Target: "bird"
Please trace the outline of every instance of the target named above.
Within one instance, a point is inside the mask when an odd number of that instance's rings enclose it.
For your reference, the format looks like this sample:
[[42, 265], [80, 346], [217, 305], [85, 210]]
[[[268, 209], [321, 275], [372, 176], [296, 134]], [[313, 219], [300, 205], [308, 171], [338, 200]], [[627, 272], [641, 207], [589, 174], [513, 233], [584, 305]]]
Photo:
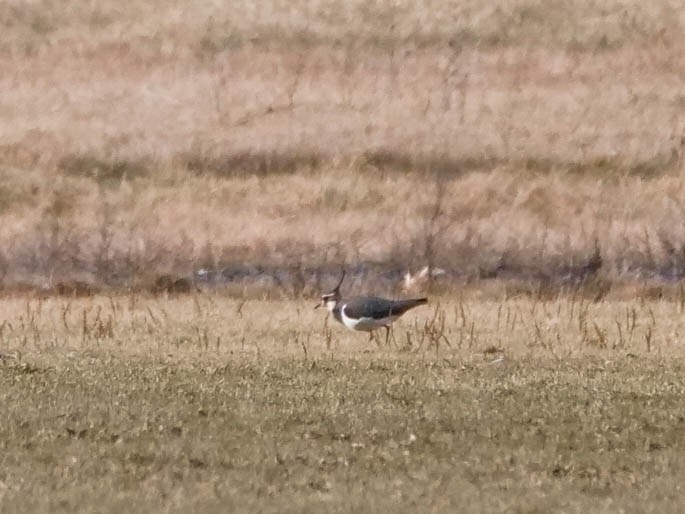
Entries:
[[343, 298], [339, 290], [345, 277], [344, 269], [341, 278], [333, 290], [321, 296], [321, 302], [314, 308], [326, 307], [336, 320], [351, 330], [362, 331], [368, 331], [370, 336], [369, 340], [373, 339], [374, 331], [380, 328], [386, 328], [386, 344], [387, 346], [391, 326], [395, 321], [409, 310], [413, 308], [427, 303], [428, 299], [424, 297], [400, 300], [392, 300], [374, 296], [363, 296]]
[[445, 270], [441, 268], [436, 268], [426, 265], [421, 270], [414, 274], [409, 271], [407, 271], [403, 278], [402, 289], [405, 293], [409, 293], [426, 287], [426, 286], [430, 281], [446, 274]]

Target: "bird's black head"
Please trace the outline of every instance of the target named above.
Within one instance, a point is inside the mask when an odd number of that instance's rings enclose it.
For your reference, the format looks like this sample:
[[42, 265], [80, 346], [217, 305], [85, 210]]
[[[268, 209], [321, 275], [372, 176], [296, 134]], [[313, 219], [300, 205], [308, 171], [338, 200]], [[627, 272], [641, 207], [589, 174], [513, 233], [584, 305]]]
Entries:
[[329, 311], [333, 311], [337, 304], [342, 298], [340, 291], [340, 286], [341, 286], [345, 276], [345, 272], [343, 269], [342, 275], [337, 285], [331, 292], [323, 294], [321, 297], [321, 302], [315, 306], [315, 308], [326, 307]]

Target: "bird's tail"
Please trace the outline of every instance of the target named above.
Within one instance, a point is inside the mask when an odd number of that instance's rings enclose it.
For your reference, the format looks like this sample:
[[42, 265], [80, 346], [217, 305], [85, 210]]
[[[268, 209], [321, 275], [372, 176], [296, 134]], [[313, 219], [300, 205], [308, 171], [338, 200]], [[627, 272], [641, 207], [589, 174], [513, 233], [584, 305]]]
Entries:
[[425, 304], [428, 302], [428, 299], [424, 297], [424, 298], [407, 299], [399, 302], [398, 303], [393, 310], [399, 314], [401, 314], [417, 306]]

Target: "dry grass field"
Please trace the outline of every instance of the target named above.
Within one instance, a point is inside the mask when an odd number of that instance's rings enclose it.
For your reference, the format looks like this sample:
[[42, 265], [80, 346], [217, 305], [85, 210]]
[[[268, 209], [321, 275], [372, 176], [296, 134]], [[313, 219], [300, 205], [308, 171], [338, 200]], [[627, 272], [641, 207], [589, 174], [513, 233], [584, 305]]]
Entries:
[[49, 288], [63, 278], [119, 286], [158, 272], [186, 274], [200, 266], [264, 265], [282, 267], [296, 262], [315, 267], [342, 261], [421, 266], [430, 258], [436, 265], [473, 274], [505, 258], [512, 266], [548, 269], [585, 260], [599, 244], [606, 278], [685, 275], [683, 160], [685, 128], [685, 16], [679, 2], [515, 0], [411, 2], [213, 2], [148, 0], [136, 3], [32, 0], [0, 3], [0, 270], [7, 283], [23, 282]]
[[[0, 514], [56, 512], [681, 512], [685, 479], [685, 12], [680, 0], [422, 0], [166, 1], [0, 0]], [[399, 295], [404, 271], [440, 267], [445, 273], [414, 293], [430, 293], [430, 303], [398, 321], [389, 345], [371, 343], [364, 334], [351, 333], [312, 308], [320, 291], [330, 286], [344, 264], [349, 273], [344, 292]]]
[[447, 300], [415, 311], [397, 324], [391, 346], [369, 344], [365, 337], [328, 324], [310, 302], [240, 301], [213, 294], [170, 298], [134, 295], [83, 299], [5, 300], [1, 303], [4, 321], [0, 328], [0, 511], [5, 512], [468, 512], [679, 512], [685, 478], [684, 306], [671, 302], [590, 302], [563, 298], [554, 302]]

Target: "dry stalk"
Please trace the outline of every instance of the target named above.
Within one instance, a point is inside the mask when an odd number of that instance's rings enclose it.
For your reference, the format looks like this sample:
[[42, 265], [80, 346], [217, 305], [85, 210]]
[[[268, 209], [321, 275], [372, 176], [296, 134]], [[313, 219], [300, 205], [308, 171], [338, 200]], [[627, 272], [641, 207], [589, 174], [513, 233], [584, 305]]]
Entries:
[[238, 304], [236, 308], [236, 315], [241, 318], [243, 317], [242, 310], [246, 303], [247, 303], [247, 299], [242, 299]]
[[[556, 360], [561, 360], [561, 358], [556, 352], [553, 344], [547, 341], [543, 336], [542, 331], [537, 321], [538, 320], [534, 320], [534, 324], [536, 339], [540, 346], [551, 354]], [[557, 332], [557, 341], [560, 342], [560, 338]], [[559, 346], [561, 347], [561, 343]]]
[[85, 344], [90, 335], [90, 329], [88, 324], [87, 313], [87, 309], [83, 307], [82, 316], [82, 322], [81, 326], [82, 330], [81, 339], [82, 344]]
[[434, 346], [437, 354], [441, 342], [444, 342], [448, 347], [452, 347], [445, 333], [446, 316], [444, 310], [440, 310], [440, 304], [438, 303], [435, 308], [432, 317], [424, 323], [423, 332], [426, 336], [430, 347], [430, 345]]
[[309, 333], [305, 342], [304, 338], [299, 340], [303, 351], [304, 357], [304, 359], [305, 363], [308, 359], [308, 344], [310, 339], [311, 333]]
[[597, 336], [598, 344], [599, 347], [603, 349], [607, 347], [607, 339], [606, 335], [604, 331], [600, 329], [596, 322], [593, 321], [593, 324], [595, 332]]
[[615, 349], [623, 348], [625, 346], [625, 342], [623, 338], [623, 334], [622, 330], [621, 325], [618, 319], [617, 320], [616, 318], [615, 323], [617, 327], [618, 335], [618, 342], [614, 344], [612, 348]]

